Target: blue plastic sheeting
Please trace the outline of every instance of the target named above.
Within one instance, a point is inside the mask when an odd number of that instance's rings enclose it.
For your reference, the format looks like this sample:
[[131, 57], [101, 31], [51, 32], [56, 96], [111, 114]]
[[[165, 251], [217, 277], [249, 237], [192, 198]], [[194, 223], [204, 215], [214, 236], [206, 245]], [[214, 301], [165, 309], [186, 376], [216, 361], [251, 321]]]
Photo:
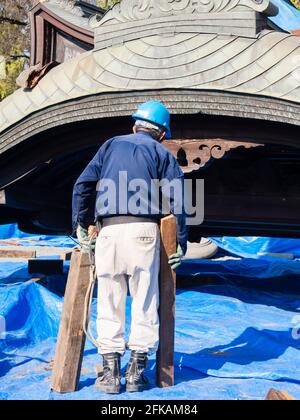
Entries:
[[274, 17], [270, 17], [270, 20], [280, 28], [286, 31], [292, 31], [300, 29], [300, 11], [295, 8], [289, 1], [283, 0], [272, 0], [272, 3], [276, 5], [279, 9], [279, 13]]
[[300, 239], [271, 238], [263, 237], [215, 237], [211, 238], [219, 247], [231, 253], [242, 257], [251, 258], [260, 258], [259, 253], [267, 253], [292, 254], [296, 258], [300, 258]]
[[[192, 276], [196, 277], [201, 275], [214, 276], [229, 279], [241, 279], [244, 281], [249, 278], [252, 283], [257, 282], [262, 285], [260, 280], [264, 279], [267, 280], [271, 279], [273, 284], [278, 279], [290, 280], [294, 281], [294, 286], [297, 287], [297, 282], [295, 279], [300, 279], [300, 261], [294, 261], [284, 260], [273, 258], [267, 258], [258, 260], [254, 260], [249, 258], [244, 259], [234, 260], [185, 260], [185, 264], [184, 264], [176, 270], [178, 274], [184, 276]], [[300, 281], [299, 283], [299, 292], [300, 290]]]
[[[284, 281], [272, 288], [273, 279], [261, 279], [261, 286], [268, 284], [269, 290], [258, 290], [255, 286], [257, 280], [248, 272], [249, 285], [235, 283], [231, 275], [232, 267], [222, 281], [177, 292], [175, 365], [176, 387], [161, 390], [155, 386], [155, 356], [150, 357], [149, 374], [153, 388], [141, 394], [122, 394], [116, 397], [121, 400], [134, 399], [263, 399], [270, 388], [284, 389], [296, 398], [300, 399], [300, 371], [294, 367], [300, 365], [300, 342], [299, 338], [300, 316], [300, 262], [287, 262], [299, 265], [298, 272], [295, 265], [290, 274], [298, 288], [293, 294]], [[50, 391], [51, 363], [53, 358], [63, 299], [41, 285], [33, 283], [8, 287], [2, 283], [13, 283], [21, 279], [26, 280], [26, 264], [1, 263], [0, 313], [6, 320], [6, 336], [0, 339], [0, 399], [102, 399], [107, 400], [116, 398], [95, 391], [93, 385], [95, 379], [94, 366], [100, 363], [100, 359], [92, 345], [86, 346], [79, 392], [59, 395]], [[210, 270], [203, 261], [198, 261], [199, 267], [194, 270], [218, 273], [224, 269], [223, 264]], [[128, 298], [126, 331], [128, 335], [130, 312], [130, 299]], [[261, 260], [249, 260], [246, 264], [255, 272], [254, 266]], [[189, 262], [185, 262], [182, 271], [190, 271]], [[94, 303], [92, 318], [94, 326], [96, 308]], [[123, 370], [129, 357], [127, 353], [123, 360]], [[280, 260], [281, 265], [288, 263]]]
[[[300, 258], [300, 239], [290, 239], [259, 237], [216, 237], [211, 238], [220, 248], [226, 250], [232, 254], [247, 258], [259, 258], [258, 254], [266, 252], [271, 253], [288, 253], [293, 254], [295, 258]], [[27, 234], [19, 230], [16, 224], [12, 224], [8, 225], [0, 225], [0, 240], [10, 239], [18, 239], [18, 244], [28, 246], [32, 245], [41, 246], [74, 247], [77, 243], [76, 240], [67, 236], [60, 236], [38, 235]], [[5, 246], [5, 244], [1, 244], [1, 246]]]
[[18, 229], [16, 224], [9, 224], [7, 225], [1, 225], [0, 228], [0, 239], [16, 238], [20, 238], [28, 236], [28, 235], [25, 234]]
[[[62, 236], [40, 235], [34, 235], [25, 233], [19, 230], [17, 224], [10, 224], [8, 225], [0, 225], [0, 240], [13, 239], [18, 239], [18, 244], [28, 246], [34, 245], [41, 246], [68, 247], [72, 247], [76, 245], [75, 241], [71, 238], [67, 236]], [[1, 244], [1, 246], [5, 246], [5, 244]]]

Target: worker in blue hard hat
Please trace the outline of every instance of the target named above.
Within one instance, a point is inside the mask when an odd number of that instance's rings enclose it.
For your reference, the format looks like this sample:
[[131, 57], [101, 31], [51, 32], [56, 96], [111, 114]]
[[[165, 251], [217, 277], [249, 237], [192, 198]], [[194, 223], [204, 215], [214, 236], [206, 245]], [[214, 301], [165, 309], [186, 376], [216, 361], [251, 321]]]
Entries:
[[143, 104], [139, 107], [137, 111], [133, 114], [133, 118], [137, 121], [145, 121], [151, 123], [160, 134], [161, 139], [165, 138], [169, 139], [171, 138], [170, 121], [170, 114], [166, 107], [162, 103], [158, 101], [151, 101]]
[[[158, 281], [160, 262], [160, 241], [159, 220], [166, 214], [174, 213], [177, 219], [177, 253], [170, 258], [169, 263], [174, 270], [178, 267], [186, 251], [187, 242], [186, 219], [183, 204], [183, 173], [176, 159], [161, 143], [166, 138], [171, 138], [170, 121], [170, 113], [162, 103], [157, 101], [150, 101], [141, 105], [133, 115], [134, 121], [133, 134], [115, 137], [104, 143], [75, 184], [73, 195], [73, 224], [80, 242], [84, 248], [89, 242], [88, 226], [94, 224], [91, 209], [95, 209], [96, 217], [100, 232], [97, 239], [95, 251], [96, 268], [98, 283], [98, 306], [97, 327], [99, 351], [103, 358], [103, 369], [96, 382], [96, 387], [101, 391], [108, 393], [120, 393], [121, 387], [120, 360], [127, 348], [131, 350], [131, 356], [126, 373], [126, 391], [131, 392], [142, 391], [149, 386], [145, 373], [149, 354], [157, 352], [159, 340], [159, 286]], [[171, 192], [168, 197], [170, 205], [169, 211], [162, 210], [161, 193], [168, 183], [175, 182], [182, 187], [177, 195]], [[125, 342], [125, 306], [128, 287], [132, 299], [131, 312], [131, 328], [129, 340]], [[159, 191], [159, 195], [154, 194], [156, 186]]]

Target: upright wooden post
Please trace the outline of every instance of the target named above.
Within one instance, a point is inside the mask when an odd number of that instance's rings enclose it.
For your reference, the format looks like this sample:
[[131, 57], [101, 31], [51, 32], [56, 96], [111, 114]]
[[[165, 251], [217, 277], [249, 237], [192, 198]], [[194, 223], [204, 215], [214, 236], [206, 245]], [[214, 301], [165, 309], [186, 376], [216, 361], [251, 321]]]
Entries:
[[84, 308], [84, 302], [89, 283], [90, 263], [88, 254], [85, 254], [80, 251], [75, 249], [72, 254], [71, 263], [66, 290], [65, 295], [62, 315], [56, 349], [52, 378], [52, 390], [62, 393], [73, 392], [78, 389], [84, 348], [86, 338], [83, 330]]
[[168, 262], [168, 257], [176, 252], [176, 220], [174, 216], [169, 216], [161, 220], [161, 251], [160, 274], [160, 307], [159, 311], [160, 321], [160, 342], [157, 354], [157, 366], [156, 370], [157, 384], [160, 387], [168, 387], [174, 385], [174, 353], [175, 331], [175, 310], [176, 288], [176, 274], [171, 268]]

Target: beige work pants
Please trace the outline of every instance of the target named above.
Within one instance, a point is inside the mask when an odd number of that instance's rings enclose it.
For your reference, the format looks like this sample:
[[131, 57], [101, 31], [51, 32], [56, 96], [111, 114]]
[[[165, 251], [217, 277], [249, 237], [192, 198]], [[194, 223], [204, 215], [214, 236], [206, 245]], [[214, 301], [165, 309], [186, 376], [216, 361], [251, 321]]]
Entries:
[[[141, 352], [153, 353], [157, 351], [159, 339], [159, 319], [158, 315], [159, 297], [159, 288], [158, 281], [160, 261], [160, 234], [158, 225], [154, 223], [132, 223], [130, 224], [122, 224], [105, 227], [101, 230], [96, 246], [96, 266], [98, 281], [98, 308], [97, 327], [99, 350], [101, 354], [116, 352], [123, 354], [127, 348]], [[125, 339], [125, 309], [128, 286], [131, 297], [131, 331], [127, 346]]]

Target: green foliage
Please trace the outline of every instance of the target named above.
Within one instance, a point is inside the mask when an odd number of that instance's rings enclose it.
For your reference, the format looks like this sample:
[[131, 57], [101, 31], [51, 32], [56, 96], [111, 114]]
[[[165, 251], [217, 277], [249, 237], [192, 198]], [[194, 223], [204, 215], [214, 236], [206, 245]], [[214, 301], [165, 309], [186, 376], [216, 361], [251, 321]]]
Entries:
[[0, 80], [0, 100], [1, 100], [15, 91], [17, 87], [15, 82], [17, 77], [23, 69], [24, 67], [24, 59], [19, 59], [17, 60], [13, 60], [6, 62], [6, 78], [2, 80]]
[[0, 100], [12, 93], [17, 87], [15, 81], [20, 73], [29, 62], [29, 47], [30, 41], [28, 19], [28, 11], [31, 4], [31, 0], [0, 0], [0, 57], [3, 57], [5, 61], [5, 75], [1, 74], [2, 78], [0, 78]]
[[97, 2], [98, 6], [102, 8], [103, 9], [107, 10], [108, 9], [117, 3], [121, 2], [119, 1], [121, 0], [97, 0]]

